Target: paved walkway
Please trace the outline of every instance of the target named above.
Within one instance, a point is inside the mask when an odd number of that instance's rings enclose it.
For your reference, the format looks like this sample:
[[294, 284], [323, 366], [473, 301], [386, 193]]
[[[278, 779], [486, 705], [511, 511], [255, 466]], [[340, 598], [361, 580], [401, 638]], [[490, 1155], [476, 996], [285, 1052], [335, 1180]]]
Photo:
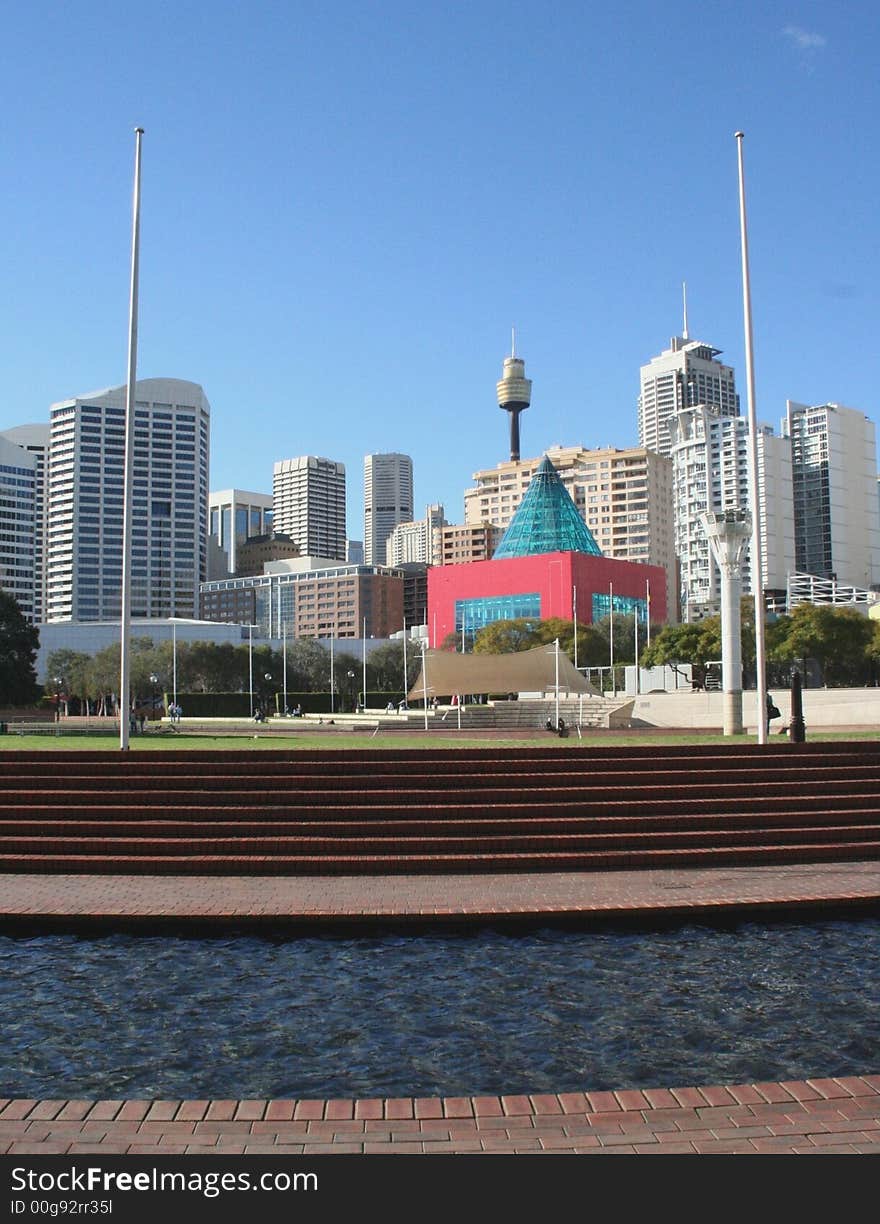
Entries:
[[17, 921], [152, 924], [157, 919], [215, 924], [348, 924], [381, 920], [408, 922], [481, 922], [508, 919], [598, 919], [739, 913], [778, 908], [866, 905], [880, 903], [880, 861], [703, 869], [557, 873], [281, 877], [220, 877], [43, 875], [0, 875], [0, 931]]
[[[0, 1154], [255, 1154], [564, 1152], [590, 1154], [767, 1153], [880, 1153], [880, 1074], [791, 1082], [494, 1097], [363, 1100], [126, 1101], [0, 1100]], [[777, 908], [876, 905], [880, 898], [880, 862], [855, 862], [796, 866], [559, 874], [278, 878], [95, 877], [68, 875], [0, 875], [0, 933], [19, 923], [154, 923], [158, 917], [178, 923], [374, 923], [378, 920], [480, 922], [507, 918], [600, 920], [625, 917], [716, 916]]]

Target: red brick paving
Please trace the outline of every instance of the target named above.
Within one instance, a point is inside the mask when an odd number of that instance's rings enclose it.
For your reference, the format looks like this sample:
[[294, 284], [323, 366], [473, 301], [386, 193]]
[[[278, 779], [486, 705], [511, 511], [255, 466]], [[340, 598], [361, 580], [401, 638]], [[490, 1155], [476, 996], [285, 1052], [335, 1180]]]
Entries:
[[[60, 1121], [68, 1102], [7, 1101], [0, 1111], [0, 1153], [60, 1155], [115, 1152], [160, 1154], [351, 1153], [559, 1152], [664, 1154], [691, 1153], [880, 1153], [880, 1097], [875, 1076], [822, 1080], [830, 1108], [822, 1116], [811, 1112], [786, 1089], [803, 1090], [807, 1085], [748, 1085], [506, 1097], [450, 1098], [440, 1101], [402, 1099], [345, 1101], [139, 1102], [133, 1111], [120, 1102], [113, 1118], [106, 1102], [74, 1103], [82, 1121]], [[589, 1101], [614, 1097], [616, 1112], [591, 1112]], [[738, 1100], [758, 1096], [763, 1105], [737, 1105]], [[692, 1100], [692, 1105], [668, 1108], [668, 1100]], [[765, 1096], [779, 1097], [779, 1104], [769, 1105]], [[193, 1121], [207, 1114], [217, 1122]], [[236, 1119], [226, 1121], [231, 1104]]]
[[[80, 1101], [0, 1099], [0, 1154], [255, 1154], [521, 1152], [567, 1152], [589, 1154], [768, 1153], [880, 1153], [880, 1073], [771, 1083], [433, 1099], [303, 1100]], [[720, 914], [777, 907], [867, 905], [880, 901], [880, 863], [859, 862], [738, 868], [440, 877], [233, 878], [0, 875], [0, 922], [86, 919], [97, 922], [174, 920], [178, 922], [370, 922], [405, 919], [486, 922], [501, 915], [533, 918], [575, 917], [583, 921], [628, 916]]]

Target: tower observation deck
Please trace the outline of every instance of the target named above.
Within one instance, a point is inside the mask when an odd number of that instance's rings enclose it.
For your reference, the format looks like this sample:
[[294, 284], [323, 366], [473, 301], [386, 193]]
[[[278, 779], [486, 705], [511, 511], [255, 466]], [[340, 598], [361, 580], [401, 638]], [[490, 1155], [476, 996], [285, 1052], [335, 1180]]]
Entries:
[[525, 378], [525, 368], [524, 361], [516, 356], [515, 349], [510, 356], [504, 359], [502, 379], [497, 383], [497, 397], [499, 406], [510, 415], [510, 461], [520, 461], [520, 442], [519, 417], [522, 411], [529, 407], [531, 395], [532, 381]]

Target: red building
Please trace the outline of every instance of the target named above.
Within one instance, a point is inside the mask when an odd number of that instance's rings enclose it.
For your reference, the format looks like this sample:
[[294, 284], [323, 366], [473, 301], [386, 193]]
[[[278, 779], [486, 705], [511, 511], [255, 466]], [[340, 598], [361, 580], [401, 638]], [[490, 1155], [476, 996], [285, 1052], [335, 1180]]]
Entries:
[[574, 619], [575, 610], [579, 624], [591, 623], [608, 615], [610, 611], [632, 615], [637, 610], [641, 622], [661, 623], [666, 621], [666, 575], [663, 568], [579, 552], [561, 551], [431, 568], [428, 572], [428, 630], [430, 646], [438, 647], [450, 633], [471, 635], [495, 620], [523, 617]]

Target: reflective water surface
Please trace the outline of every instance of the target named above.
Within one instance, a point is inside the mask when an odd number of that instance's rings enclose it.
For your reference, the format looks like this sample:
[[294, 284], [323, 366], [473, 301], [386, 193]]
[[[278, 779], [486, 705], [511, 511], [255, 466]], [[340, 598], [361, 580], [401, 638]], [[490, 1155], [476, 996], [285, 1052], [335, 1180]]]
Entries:
[[0, 1096], [37, 1098], [324, 1097], [487, 1094], [744, 1082], [877, 1072], [880, 1037], [880, 918], [796, 924], [745, 923], [722, 929], [695, 925], [649, 932], [631, 930], [499, 932], [291, 938], [129, 936], [86, 938], [70, 935], [0, 938]]

